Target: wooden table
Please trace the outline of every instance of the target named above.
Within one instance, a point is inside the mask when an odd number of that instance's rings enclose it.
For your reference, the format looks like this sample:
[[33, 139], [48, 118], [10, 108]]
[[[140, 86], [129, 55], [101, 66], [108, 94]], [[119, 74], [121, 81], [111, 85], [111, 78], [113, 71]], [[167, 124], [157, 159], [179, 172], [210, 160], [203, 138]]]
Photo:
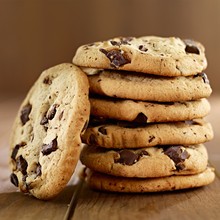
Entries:
[[[17, 190], [9, 181], [10, 172], [7, 165], [8, 142], [11, 125], [21, 100], [21, 98], [7, 99], [0, 99], [0, 219], [8, 220], [13, 219], [59, 219], [88, 220], [129, 219], [172, 219], [220, 219], [220, 177], [218, 173], [220, 173], [220, 149], [218, 146], [220, 142], [220, 119], [219, 115], [220, 105], [220, 97], [212, 97], [210, 100], [212, 107], [212, 111], [208, 118], [211, 122], [215, 132], [215, 136], [214, 140], [206, 144], [209, 154], [210, 162], [216, 169], [216, 180], [209, 186], [191, 190], [185, 190], [174, 192], [138, 194], [127, 194], [105, 193], [90, 190], [84, 182], [76, 182], [77, 174], [75, 174], [63, 192], [57, 197], [50, 201], [41, 201], [29, 196], [21, 194]], [[79, 165], [77, 170], [81, 169]]]

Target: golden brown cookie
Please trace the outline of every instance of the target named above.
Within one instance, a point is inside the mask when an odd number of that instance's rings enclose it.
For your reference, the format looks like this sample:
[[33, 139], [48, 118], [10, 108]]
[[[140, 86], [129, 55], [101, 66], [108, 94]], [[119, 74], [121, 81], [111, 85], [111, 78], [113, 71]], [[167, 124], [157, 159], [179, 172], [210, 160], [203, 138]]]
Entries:
[[89, 109], [88, 91], [89, 87], [86, 75], [77, 67], [72, 64], [65, 63], [56, 66], [44, 71], [30, 90], [22, 103], [17, 115], [12, 131], [10, 147], [10, 165], [12, 170], [11, 181], [15, 186], [19, 187], [22, 192], [29, 193], [38, 198], [43, 199], [49, 199], [57, 195], [66, 185], [73, 173], [77, 162], [79, 158], [81, 140], [80, 136], [89, 117]]
[[157, 177], [162, 177], [174, 175], [187, 175], [200, 173], [206, 169], [208, 162], [208, 156], [207, 151], [204, 145], [200, 144], [201, 145], [183, 146], [159, 146], [146, 148], [136, 149], [124, 149], [120, 150], [114, 149], [105, 149], [100, 147], [92, 146], [85, 145], [81, 153], [80, 158], [81, 162], [87, 167], [97, 172], [104, 173], [115, 176], [128, 177], [148, 178]]
[[79, 66], [88, 67], [108, 69], [113, 69], [133, 71], [166, 76], [182, 76], [195, 75], [195, 74], [203, 71], [207, 66], [207, 61], [205, 55], [205, 49], [200, 43], [192, 40], [181, 40], [180, 38], [172, 37], [167, 38], [163, 37], [150, 36], [138, 37], [140, 38], [130, 37], [120, 37], [101, 42], [97, 42], [79, 47], [73, 59], [73, 63]]
[[164, 102], [173, 102], [184, 101], [197, 100], [202, 98], [206, 98], [210, 96], [212, 92], [206, 73], [200, 73], [194, 76], [190, 76], [186, 77], [182, 76], [176, 77], [167, 77], [155, 76], [144, 74], [130, 72], [118, 71], [110, 71], [104, 70], [97, 74], [88, 76], [89, 80], [90, 88], [90, 93], [95, 94], [117, 98], [137, 100], [147, 101]]
[[210, 123], [206, 122], [201, 119], [192, 120], [183, 122], [163, 123], [154, 123], [144, 124], [123, 122], [115, 121], [105, 122], [93, 121], [91, 120], [89, 126], [82, 137], [83, 142], [89, 145], [94, 145], [106, 148], [134, 148], [149, 147], [159, 145], [193, 145], [203, 143], [209, 141], [213, 138], [213, 131]]
[[100, 173], [87, 169], [86, 172], [86, 181], [90, 187], [97, 190], [114, 192], [135, 193], [154, 192], [169, 191], [199, 187], [207, 185], [213, 182], [215, 177], [214, 168], [207, 168], [205, 171], [198, 174], [190, 175], [176, 176], [172, 176], [157, 178], [135, 178], [117, 177], [105, 174]]
[[98, 117], [102, 117], [103, 118], [137, 122], [147, 123], [154, 122], [169, 122], [190, 120], [205, 117], [210, 111], [210, 105], [207, 99], [203, 99], [194, 101], [176, 102], [165, 102], [167, 103], [151, 102], [138, 101], [119, 99], [110, 98], [104, 97], [94, 96], [90, 97], [91, 109], [91, 115]]

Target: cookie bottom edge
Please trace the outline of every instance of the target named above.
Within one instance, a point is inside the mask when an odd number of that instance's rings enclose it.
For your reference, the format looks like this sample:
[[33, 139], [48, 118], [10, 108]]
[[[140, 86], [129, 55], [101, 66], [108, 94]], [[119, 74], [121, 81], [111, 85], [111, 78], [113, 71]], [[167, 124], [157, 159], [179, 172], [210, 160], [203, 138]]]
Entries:
[[205, 186], [210, 184], [214, 181], [215, 177], [214, 168], [208, 167], [205, 171], [198, 174], [193, 175], [177, 176], [173, 176], [158, 178], [144, 178], [146, 179], [136, 178], [116, 177], [105, 174], [99, 173], [86, 168], [86, 175], [85, 180], [89, 187], [92, 189], [103, 191], [117, 192], [128, 193], [139, 193], [156, 192], [171, 191], [185, 189], [195, 188]]

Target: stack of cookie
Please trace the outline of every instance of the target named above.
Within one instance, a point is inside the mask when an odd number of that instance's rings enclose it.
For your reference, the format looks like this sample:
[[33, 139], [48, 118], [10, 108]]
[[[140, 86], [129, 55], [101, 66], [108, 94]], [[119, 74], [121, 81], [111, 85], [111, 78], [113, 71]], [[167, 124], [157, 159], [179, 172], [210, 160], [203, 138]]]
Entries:
[[208, 167], [208, 158], [207, 151], [203, 143], [213, 138], [213, 133], [211, 125], [203, 119], [210, 112], [210, 105], [206, 98], [210, 96], [212, 90], [204, 70], [207, 66], [204, 48], [200, 43], [190, 40], [182, 40], [178, 38], [164, 38], [151, 36], [138, 38], [131, 37], [127, 38], [115, 38], [107, 41], [81, 46], [77, 51], [73, 59], [73, 63], [81, 67], [88, 75], [90, 86], [90, 94], [91, 112], [89, 125], [82, 138], [85, 145], [81, 153], [81, 161], [86, 167], [86, 180], [93, 189], [121, 192], [147, 192], [173, 190], [203, 186], [212, 182], [215, 176], [212, 168]]

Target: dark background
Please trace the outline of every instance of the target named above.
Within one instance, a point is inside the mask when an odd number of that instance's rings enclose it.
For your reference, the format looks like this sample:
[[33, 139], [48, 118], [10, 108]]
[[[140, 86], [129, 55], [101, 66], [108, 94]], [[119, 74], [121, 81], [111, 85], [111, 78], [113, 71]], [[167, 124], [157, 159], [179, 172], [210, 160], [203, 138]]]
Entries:
[[95, 41], [103, 40], [118, 36], [137, 36], [148, 35], [171, 36], [178, 36], [182, 38], [191, 38], [202, 42], [206, 47], [206, 53], [208, 58], [209, 64], [207, 71], [212, 86], [215, 94], [220, 93], [220, 88], [219, 84], [220, 76], [219, 72], [220, 66], [219, 54], [220, 48], [220, 0], [124, 0], [0, 0], [0, 96], [23, 95], [30, 87], [43, 70], [57, 64], [64, 62], [71, 62], [73, 56], [78, 46]]

